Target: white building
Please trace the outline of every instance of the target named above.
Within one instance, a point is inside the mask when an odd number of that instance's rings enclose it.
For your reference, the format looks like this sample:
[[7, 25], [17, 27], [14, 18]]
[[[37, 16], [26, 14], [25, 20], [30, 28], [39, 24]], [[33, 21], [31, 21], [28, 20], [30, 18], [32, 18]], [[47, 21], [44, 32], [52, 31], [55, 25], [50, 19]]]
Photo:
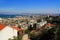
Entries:
[[0, 25], [0, 40], [8, 40], [9, 38], [13, 38], [13, 36], [16, 36], [17, 38], [17, 31], [20, 30], [16, 27], [15, 27], [5, 26], [7, 27], [3, 26]]
[[42, 21], [44, 22], [37, 23], [37, 28], [40, 28], [43, 27], [46, 23], [47, 25], [47, 21]]

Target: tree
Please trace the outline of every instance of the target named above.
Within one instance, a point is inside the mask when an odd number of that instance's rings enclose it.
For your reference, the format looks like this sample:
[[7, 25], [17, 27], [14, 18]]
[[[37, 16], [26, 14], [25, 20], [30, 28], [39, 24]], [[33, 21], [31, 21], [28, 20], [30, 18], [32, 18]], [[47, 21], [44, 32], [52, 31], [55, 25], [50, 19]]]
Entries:
[[20, 40], [22, 39], [22, 35], [21, 37], [20, 35], [16, 37], [14, 36], [13, 35], [13, 39], [9, 38], [8, 40]]

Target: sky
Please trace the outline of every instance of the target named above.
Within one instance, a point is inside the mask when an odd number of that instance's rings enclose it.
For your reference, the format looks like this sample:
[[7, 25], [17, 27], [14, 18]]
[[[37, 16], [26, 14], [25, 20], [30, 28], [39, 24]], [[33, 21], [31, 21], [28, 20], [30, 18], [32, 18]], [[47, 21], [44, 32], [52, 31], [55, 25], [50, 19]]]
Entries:
[[0, 0], [0, 12], [5, 12], [10, 13], [8, 12], [13, 13], [19, 13], [17, 14], [22, 13], [60, 13], [60, 0]]

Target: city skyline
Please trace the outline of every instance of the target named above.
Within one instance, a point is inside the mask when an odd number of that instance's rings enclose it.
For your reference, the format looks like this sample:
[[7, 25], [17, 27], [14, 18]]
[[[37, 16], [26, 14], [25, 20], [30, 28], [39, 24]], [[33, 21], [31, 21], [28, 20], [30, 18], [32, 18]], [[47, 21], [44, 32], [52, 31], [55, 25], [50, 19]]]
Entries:
[[0, 13], [3, 12], [12, 13], [10, 14], [14, 13], [18, 13], [16, 14], [23, 13], [60, 13], [60, 8], [59, 3], [60, 5], [60, 0], [0, 0]]

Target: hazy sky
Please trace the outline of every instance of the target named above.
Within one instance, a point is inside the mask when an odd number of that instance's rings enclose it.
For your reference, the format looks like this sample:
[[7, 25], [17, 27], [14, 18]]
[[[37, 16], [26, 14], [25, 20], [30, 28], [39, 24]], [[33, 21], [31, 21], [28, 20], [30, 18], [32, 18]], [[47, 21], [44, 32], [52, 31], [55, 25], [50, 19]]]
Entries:
[[23, 13], [21, 12], [30, 13], [59, 13], [60, 11], [60, 0], [0, 0], [0, 12], [10, 12]]

